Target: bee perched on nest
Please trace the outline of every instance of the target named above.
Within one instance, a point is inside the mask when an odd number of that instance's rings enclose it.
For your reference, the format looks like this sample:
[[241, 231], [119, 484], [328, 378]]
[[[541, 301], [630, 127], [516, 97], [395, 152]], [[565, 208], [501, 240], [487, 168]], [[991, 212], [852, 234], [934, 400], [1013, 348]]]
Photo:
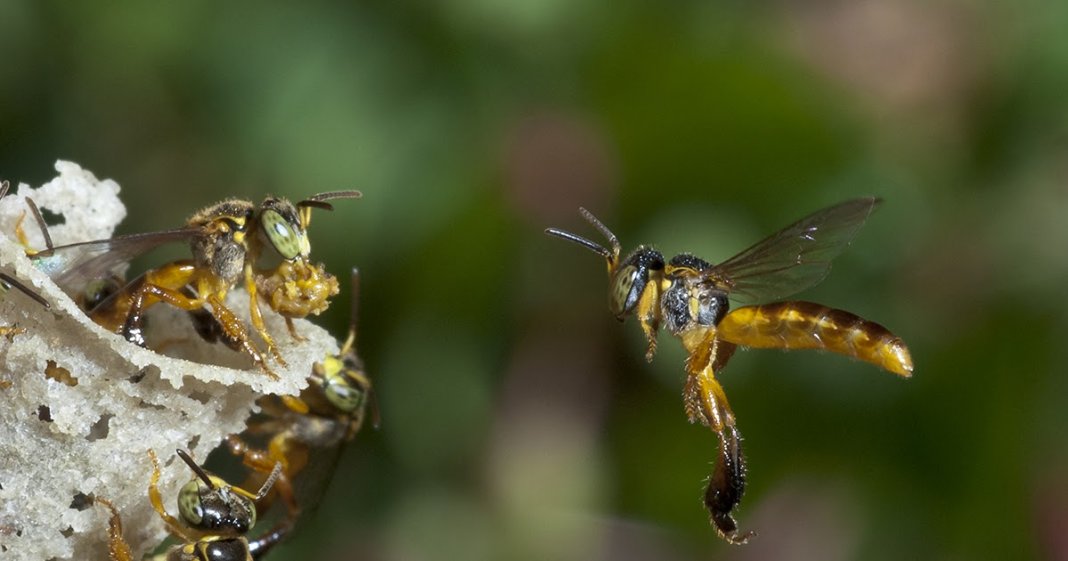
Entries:
[[[281, 535], [276, 528], [251, 541], [246, 535], [255, 525], [257, 518], [256, 501], [267, 494], [282, 468], [277, 465], [271, 475], [255, 494], [229, 484], [224, 480], [207, 472], [185, 451], [178, 449], [177, 454], [196, 475], [180, 489], [177, 500], [179, 516], [175, 517], [167, 512], [157, 485], [161, 477], [161, 469], [156, 454], [150, 449], [148, 453], [154, 467], [147, 492], [152, 506], [173, 536], [182, 541], [157, 558], [166, 561], [249, 561], [260, 558], [278, 542]], [[116, 507], [106, 499], [97, 496], [94, 502], [109, 510], [108, 531], [108, 548], [110, 561], [134, 561], [133, 552], [123, 536], [121, 516]]]
[[[320, 265], [309, 262], [310, 242], [307, 234], [312, 208], [333, 209], [328, 200], [361, 197], [359, 191], [341, 191], [318, 194], [295, 204], [283, 198], [268, 197], [259, 205], [241, 199], [229, 199], [203, 209], [192, 216], [183, 228], [158, 232], [129, 235], [50, 248], [36, 254], [33, 259], [49, 262], [50, 277], [74, 295], [92, 282], [115, 277], [130, 259], [168, 242], [189, 242], [194, 258], [173, 261], [147, 271], [110, 294], [86, 312], [96, 323], [144, 347], [143, 319], [145, 311], [160, 301], [192, 313], [209, 313], [218, 327], [200, 334], [211, 340], [219, 340], [249, 356], [262, 369], [274, 378], [266, 357], [286, 365], [271, 335], [266, 329], [258, 302], [262, 290], [269, 307], [285, 317], [291, 334], [298, 337], [291, 320], [322, 312], [339, 289], [337, 280]], [[252, 341], [244, 324], [225, 303], [226, 294], [241, 281], [248, 295], [252, 326], [267, 350], [263, 351]]]
[[[314, 507], [330, 479], [343, 445], [352, 440], [363, 425], [369, 406], [376, 429], [378, 424], [377, 410], [372, 391], [372, 386], [356, 349], [359, 290], [359, 273], [355, 267], [352, 271], [350, 328], [347, 337], [339, 353], [315, 364], [307, 386], [298, 397], [269, 395], [257, 400], [262, 412], [250, 419], [247, 429], [240, 435], [230, 435], [225, 442], [228, 448], [259, 476], [253, 482], [270, 475], [277, 465], [283, 466], [273, 488], [287, 509], [286, 531], [294, 526], [302, 512]], [[258, 450], [250, 444], [250, 439], [266, 440], [266, 447]], [[308, 464], [314, 464], [313, 473], [303, 473]], [[298, 478], [301, 492], [299, 497], [295, 488]]]

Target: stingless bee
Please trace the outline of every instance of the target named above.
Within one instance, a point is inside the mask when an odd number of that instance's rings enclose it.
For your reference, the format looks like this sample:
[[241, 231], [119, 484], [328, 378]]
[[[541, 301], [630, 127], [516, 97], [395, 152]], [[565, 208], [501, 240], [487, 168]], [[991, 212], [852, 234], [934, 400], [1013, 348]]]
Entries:
[[310, 242], [307, 233], [312, 208], [333, 209], [328, 200], [361, 197], [359, 190], [322, 193], [294, 204], [283, 198], [268, 197], [258, 206], [247, 200], [229, 199], [203, 209], [192, 216], [184, 228], [60, 246], [41, 251], [33, 256], [57, 283], [72, 295], [85, 291], [91, 282], [117, 278], [119, 269], [133, 258], [167, 242], [186, 241], [191, 245], [193, 258], [174, 261], [147, 271], [107, 296], [87, 312], [96, 323], [144, 347], [143, 313], [159, 301], [187, 311], [209, 310], [220, 327], [219, 339], [244, 352], [269, 375], [273, 376], [261, 351], [251, 339], [242, 321], [223, 302], [230, 289], [241, 281], [248, 294], [252, 326], [266, 347], [266, 354], [281, 364], [286, 364], [265, 326], [258, 302], [261, 289], [269, 307], [285, 317], [292, 336], [298, 337], [291, 319], [319, 313], [327, 308], [329, 298], [338, 292], [337, 280], [320, 265], [309, 262]]
[[745, 492], [746, 464], [734, 415], [715, 374], [723, 369], [738, 347], [793, 349], [823, 349], [862, 360], [906, 378], [914, 368], [905, 342], [880, 325], [847, 312], [808, 302], [788, 301], [729, 309], [729, 297], [752, 302], [781, 299], [820, 282], [829, 271], [832, 261], [852, 240], [881, 199], [870, 197], [850, 200], [819, 210], [771, 235], [716, 266], [690, 254], [680, 254], [666, 262], [660, 251], [642, 245], [622, 260], [620, 243], [612, 232], [584, 208], [579, 209], [583, 217], [609, 241], [610, 249], [570, 232], [549, 227], [546, 233], [578, 244], [606, 258], [610, 281], [609, 310], [620, 320], [635, 314], [648, 342], [646, 358], [651, 361], [655, 352], [657, 331], [663, 326], [681, 341], [688, 354], [683, 402], [690, 421], [707, 425], [719, 436], [718, 456], [703, 501], [719, 534], [730, 543], [745, 543], [754, 532], [740, 532], [732, 513]]
[[[184, 485], [178, 495], [178, 519], [167, 512], [157, 485], [162, 475], [158, 459], [153, 451], [148, 451], [154, 469], [148, 488], [150, 502], [173, 536], [182, 542], [156, 558], [162, 561], [249, 561], [260, 558], [276, 544], [284, 533], [277, 527], [255, 540], [250, 540], [245, 536], [256, 523], [257, 514], [255, 502], [267, 494], [281, 470], [281, 466], [276, 466], [271, 475], [256, 494], [230, 485], [222, 479], [206, 472], [183, 449], [176, 452], [195, 474], [194, 478]], [[97, 496], [95, 501], [109, 510], [108, 535], [110, 561], [132, 561], [133, 554], [123, 535], [121, 518], [113, 503]]]
[[[319, 486], [325, 486], [344, 443], [352, 440], [363, 424], [369, 403], [377, 427], [377, 409], [374, 405], [371, 383], [364, 370], [363, 362], [357, 354], [356, 347], [359, 289], [359, 271], [353, 267], [350, 326], [347, 337], [338, 355], [328, 356], [323, 362], [315, 364], [307, 386], [298, 397], [269, 395], [257, 400], [262, 412], [251, 420], [245, 433], [228, 437], [225, 442], [232, 453], [241, 457], [245, 465], [262, 474], [268, 473], [274, 465], [280, 464], [283, 468], [273, 488], [286, 505], [289, 520], [294, 523], [303, 509], [313, 506], [298, 499], [293, 487], [294, 481], [308, 464], [313, 452], [317, 453], [315, 463], [324, 466], [326, 471], [316, 474]], [[244, 438], [264, 435], [269, 438], [266, 449], [253, 449]], [[310, 499], [318, 499], [312, 492]], [[323, 454], [332, 454], [330, 459]]]

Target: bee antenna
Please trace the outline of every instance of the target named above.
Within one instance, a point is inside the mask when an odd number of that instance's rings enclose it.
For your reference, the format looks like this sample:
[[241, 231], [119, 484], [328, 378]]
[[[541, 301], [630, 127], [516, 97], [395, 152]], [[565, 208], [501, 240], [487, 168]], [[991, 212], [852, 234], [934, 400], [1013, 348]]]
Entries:
[[327, 200], [340, 199], [356, 199], [362, 197], [362, 192], [358, 190], [343, 190], [339, 191], [326, 192], [317, 194], [297, 203], [298, 208], [306, 206], [330, 210], [333, 206], [322, 203]]
[[611, 251], [597, 243], [578, 235], [562, 230], [555, 228], [548, 228], [543, 231], [549, 235], [567, 240], [578, 244], [592, 251], [601, 255], [607, 259], [611, 260], [613, 256]]
[[311, 209], [315, 208], [325, 210], [332, 211], [334, 206], [324, 201], [335, 199], [354, 199], [362, 197], [362, 193], [357, 190], [346, 190], [344, 191], [338, 191], [319, 193], [297, 203], [296, 206], [299, 210], [301, 223], [306, 229], [310, 223], [311, 213]]
[[314, 208], [329, 211], [333, 211], [333, 205], [324, 201], [312, 200], [299, 201], [296, 206], [301, 209], [308, 208]]
[[346, 350], [354, 347], [358, 323], [359, 301], [360, 275], [358, 267], [353, 266], [351, 274], [351, 283], [350, 296], [351, 300], [350, 309], [350, 323], [348, 337], [345, 343]]
[[604, 236], [609, 242], [614, 257], [618, 258], [621, 251], [621, 245], [614, 233], [610, 230], [589, 211], [581, 206], [579, 209], [580, 214]]
[[210, 489], [216, 489], [216, 486], [208, 475], [193, 459], [189, 454], [189, 453], [181, 449], [177, 449], [176, 452], [178, 455]]
[[25, 197], [26, 204], [30, 209], [42, 233], [46, 246], [47, 250], [52, 250], [54, 247], [47, 225], [38, 207], [31, 197]]
[[271, 473], [265, 481], [255, 496], [253, 501], [259, 501], [264, 498], [282, 474], [282, 466], [281, 462], [276, 462], [274, 467]]
[[50, 307], [50, 302], [10, 275], [0, 272], [0, 285], [4, 285], [6, 287], [15, 287], [24, 293], [29, 297], [42, 305], [48, 310]]
[[381, 426], [381, 413], [378, 399], [377, 398], [377, 392], [375, 392], [373, 388], [368, 388], [368, 394], [370, 401], [370, 406], [372, 414], [372, 425], [375, 430], [379, 430]]
[[581, 236], [555, 228], [549, 228], [545, 230], [546, 234], [561, 238], [578, 244], [605, 257], [611, 267], [614, 267], [619, 258], [621, 247], [617, 237], [591, 213], [581, 206], [578, 212], [607, 239], [612, 249], [610, 249]]

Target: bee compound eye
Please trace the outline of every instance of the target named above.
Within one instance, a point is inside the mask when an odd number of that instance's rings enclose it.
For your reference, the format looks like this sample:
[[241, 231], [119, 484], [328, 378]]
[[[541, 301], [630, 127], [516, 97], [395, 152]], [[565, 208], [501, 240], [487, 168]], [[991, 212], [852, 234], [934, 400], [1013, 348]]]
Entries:
[[200, 488], [200, 482], [194, 479], [186, 483], [181, 489], [178, 495], [178, 506], [179, 516], [187, 523], [191, 526], [196, 527], [202, 523], [203, 519], [203, 512]]
[[639, 272], [637, 268], [632, 265], [628, 265], [618, 271], [613, 282], [612, 289], [609, 296], [609, 303], [612, 313], [620, 317], [630, 311], [634, 304], [631, 296], [634, 291], [636, 281], [638, 280]]
[[283, 258], [290, 260], [300, 255], [301, 251], [307, 244], [302, 241], [302, 235], [296, 231], [290, 223], [277, 211], [268, 209], [263, 212], [261, 222], [264, 233], [273, 246]]
[[343, 378], [327, 386], [325, 389], [326, 396], [330, 403], [342, 411], [347, 412], [355, 411], [363, 403], [364, 395], [363, 390], [349, 382], [348, 379]]

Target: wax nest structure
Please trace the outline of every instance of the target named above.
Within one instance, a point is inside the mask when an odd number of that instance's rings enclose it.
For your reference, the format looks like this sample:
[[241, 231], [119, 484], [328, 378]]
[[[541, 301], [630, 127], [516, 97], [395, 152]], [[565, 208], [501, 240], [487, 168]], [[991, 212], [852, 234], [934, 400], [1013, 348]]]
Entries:
[[[0, 301], [0, 326], [19, 328], [0, 340], [0, 513], [0, 558], [7, 560], [107, 559], [106, 510], [91, 503], [98, 496], [113, 501], [125, 522], [125, 536], [138, 556], [156, 546], [168, 535], [146, 496], [152, 466], [146, 451], [153, 448], [162, 461], [161, 493], [173, 514], [178, 488], [193, 475], [174, 453], [177, 448], [187, 449], [200, 462], [229, 434], [241, 432], [257, 398], [266, 393], [297, 395], [315, 363], [338, 350], [337, 343], [326, 331], [304, 320], [295, 321], [301, 342], [289, 336], [283, 319], [265, 308], [266, 323], [288, 365], [271, 364], [279, 379], [272, 379], [241, 354], [199, 338], [186, 315], [165, 305], [154, 306], [148, 315], [149, 348], [141, 348], [97, 326], [26, 255], [27, 248], [14, 239], [15, 222], [27, 209], [27, 195], [48, 212], [62, 216], [62, 223], [49, 228], [55, 245], [108, 238], [126, 213], [115, 181], [100, 181], [74, 163], [56, 162], [58, 177], [37, 189], [21, 184], [0, 202], [0, 271], [20, 280], [50, 303], [49, 309], [16, 290], [9, 290]], [[239, 317], [248, 318], [248, 295], [235, 288], [226, 302]], [[32, 249], [42, 249], [45, 243], [29, 213], [24, 225]]]

